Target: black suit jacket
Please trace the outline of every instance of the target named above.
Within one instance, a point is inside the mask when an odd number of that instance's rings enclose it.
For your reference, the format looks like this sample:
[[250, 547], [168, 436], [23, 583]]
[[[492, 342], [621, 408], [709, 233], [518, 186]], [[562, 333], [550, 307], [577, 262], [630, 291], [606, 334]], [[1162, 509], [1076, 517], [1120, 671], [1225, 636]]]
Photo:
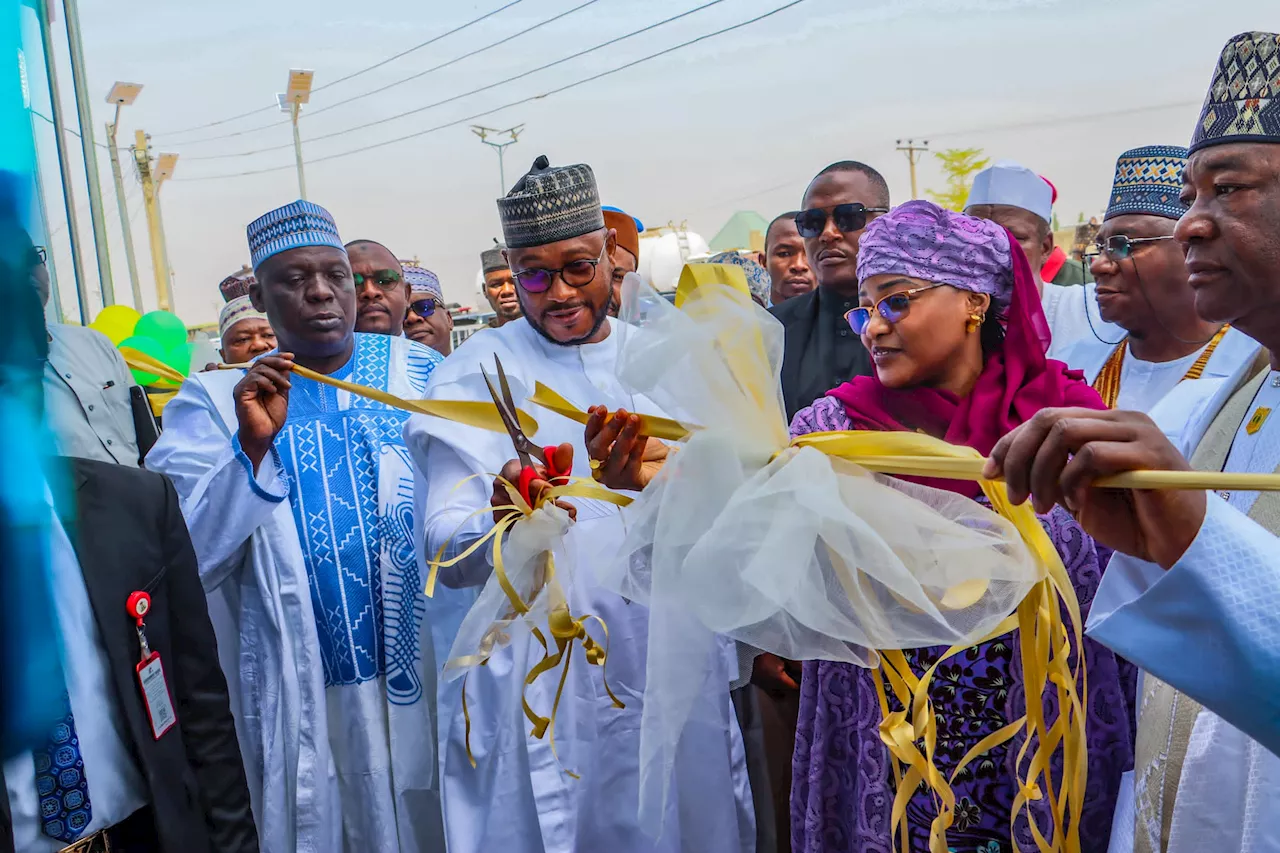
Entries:
[[844, 318], [845, 313], [859, 304], [856, 297], [842, 296], [821, 286], [808, 293], [791, 298], [769, 310], [784, 326], [785, 334], [781, 382], [788, 421], [831, 389], [856, 376], [872, 374], [870, 355]]
[[[140, 469], [81, 459], [67, 459], [75, 507], [58, 504], [76, 551], [107, 658], [114, 690], [106, 699], [117, 703], [126, 728], [126, 742], [143, 778], [163, 853], [256, 853], [258, 846], [246, 778], [212, 628], [192, 546], [174, 487], [166, 477]], [[178, 721], [176, 726], [155, 740], [134, 671], [141, 657], [134, 621], [126, 613], [126, 600], [136, 589], [149, 592], [153, 605], [145, 620], [148, 645], [161, 656]], [[0, 844], [11, 827], [7, 807], [0, 814]]]

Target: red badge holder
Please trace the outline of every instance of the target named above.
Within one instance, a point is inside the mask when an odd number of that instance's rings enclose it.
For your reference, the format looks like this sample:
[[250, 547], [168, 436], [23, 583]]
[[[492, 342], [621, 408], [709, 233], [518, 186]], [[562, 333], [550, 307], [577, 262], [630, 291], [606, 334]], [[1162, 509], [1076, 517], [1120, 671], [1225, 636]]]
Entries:
[[135, 620], [140, 647], [140, 661], [135, 668], [142, 697], [156, 741], [177, 723], [176, 716], [159, 653], [151, 650], [145, 632], [145, 617], [151, 606], [151, 596], [143, 591], [135, 591], [128, 597], [126, 606], [130, 617]]

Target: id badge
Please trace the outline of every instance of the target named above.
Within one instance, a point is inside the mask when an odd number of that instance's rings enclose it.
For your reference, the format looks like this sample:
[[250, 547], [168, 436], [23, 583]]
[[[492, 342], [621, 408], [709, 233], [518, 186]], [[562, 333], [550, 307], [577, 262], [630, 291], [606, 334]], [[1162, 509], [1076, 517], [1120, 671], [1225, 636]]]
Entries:
[[176, 724], [176, 717], [159, 653], [153, 651], [150, 656], [136, 666], [136, 670], [142, 696], [156, 741]]

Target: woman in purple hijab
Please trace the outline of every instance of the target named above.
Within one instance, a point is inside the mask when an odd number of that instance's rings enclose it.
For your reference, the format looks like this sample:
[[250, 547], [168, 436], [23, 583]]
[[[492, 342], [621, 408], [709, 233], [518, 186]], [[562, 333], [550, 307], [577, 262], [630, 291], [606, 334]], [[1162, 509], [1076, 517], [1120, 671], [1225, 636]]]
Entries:
[[[1001, 436], [1044, 406], [1104, 406], [1078, 373], [1044, 357], [1046, 325], [1029, 266], [1017, 243], [999, 226], [915, 200], [870, 223], [861, 239], [858, 262], [861, 305], [846, 317], [872, 355], [876, 375], [847, 382], [795, 416], [791, 433], [860, 429], [921, 431], [987, 453]], [[792, 850], [796, 853], [890, 853], [896, 849], [890, 822], [895, 790], [889, 755], [878, 734], [881, 714], [871, 671], [848, 664], [818, 661], [804, 664], [791, 798]], [[1022, 715], [1025, 705], [1015, 632], [961, 652], [938, 668], [929, 693], [938, 719], [936, 764], [946, 777], [974, 744]], [[1106, 851], [1121, 774], [1133, 766], [1135, 669], [1086, 637], [1088, 783], [1079, 830], [1083, 851]], [[970, 763], [952, 782], [957, 804], [947, 842], [956, 853], [1004, 853], [1011, 850], [1011, 809], [1018, 787], [1013, 766], [1021, 739], [994, 748]], [[1061, 507], [1041, 518], [1071, 577], [1085, 618], [1108, 557]], [[929, 827], [938, 810], [924, 788], [911, 797], [906, 812], [911, 851], [928, 850]], [[917, 674], [933, 664], [946, 649], [937, 646], [905, 653]], [[980, 498], [976, 484], [937, 479], [926, 484]], [[1041, 832], [1047, 837], [1053, 827], [1043, 800], [1031, 808]], [[1024, 815], [1015, 827], [1021, 849], [1036, 849]]]

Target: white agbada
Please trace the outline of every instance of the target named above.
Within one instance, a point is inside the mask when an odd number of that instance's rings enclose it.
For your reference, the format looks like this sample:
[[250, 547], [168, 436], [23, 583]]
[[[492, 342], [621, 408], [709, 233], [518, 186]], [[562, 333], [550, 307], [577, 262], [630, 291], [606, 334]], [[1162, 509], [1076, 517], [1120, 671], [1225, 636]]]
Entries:
[[[411, 548], [413, 472], [401, 435], [406, 413], [294, 375], [288, 421], [255, 475], [239, 444], [233, 392], [244, 371], [193, 373], [166, 409], [163, 435], [147, 457], [147, 467], [173, 479], [194, 544], [228, 682], [262, 849], [274, 853], [441, 853], [443, 849], [436, 740], [436, 660], [432, 634], [435, 613], [449, 602], [427, 602]], [[420, 398], [440, 355], [402, 338], [357, 334], [352, 360], [333, 375], [409, 398]]]
[[[1183, 558], [1169, 570], [1119, 553], [1113, 557], [1091, 607], [1089, 635], [1204, 705], [1195, 720], [1175, 798], [1166, 853], [1199, 853], [1210, 850], [1256, 853], [1280, 852], [1280, 724], [1280, 652], [1280, 597], [1280, 539], [1243, 515], [1255, 495], [1229, 496], [1229, 502], [1211, 493], [1203, 526]], [[1150, 414], [1185, 456], [1191, 457], [1212, 421], [1252, 366], [1250, 358], [1230, 375], [1181, 384]], [[1280, 421], [1267, 421], [1254, 437], [1266, 441], [1261, 453], [1231, 454], [1225, 470], [1273, 472], [1280, 463]], [[1115, 811], [1110, 853], [1131, 853], [1135, 848], [1135, 785], [1132, 772], [1127, 776]], [[1149, 831], [1158, 851], [1160, 815], [1150, 815], [1139, 831]], [[1280, 394], [1268, 380], [1259, 392]]]
[[[597, 501], [573, 499], [579, 514], [565, 541], [574, 556], [575, 577], [566, 594], [573, 615], [596, 614], [609, 626], [608, 683], [627, 708], [615, 709], [603, 689], [601, 668], [588, 666], [580, 649], [575, 648], [555, 725], [558, 762], [546, 739], [533, 739], [519, 701], [525, 674], [543, 655], [526, 630], [512, 632], [511, 642], [481, 667], [468, 670], [466, 691], [475, 768], [467, 761], [464, 715], [455, 706], [444, 756], [444, 805], [450, 853], [737, 853], [754, 850], [755, 833], [742, 741], [729, 696], [729, 682], [737, 674], [730, 645], [726, 643], [722, 666], [706, 683], [709, 701], [724, 709], [718, 727], [690, 739], [675, 772], [675, 790], [661, 840], [648, 839], [638, 825], [639, 737], [646, 662], [649, 611], [597, 586], [592, 569], [615, 556], [624, 534], [616, 506]], [[472, 337], [433, 376], [428, 399], [492, 400], [479, 371], [482, 364], [493, 374], [494, 355], [500, 355], [517, 403], [540, 423], [534, 440], [541, 445], [574, 444], [574, 476], [590, 478], [583, 426], [525, 401], [540, 380], [582, 409], [598, 404], [660, 415], [650, 401], [625, 393], [615, 377], [620, 337], [632, 329], [610, 319], [611, 334], [601, 343], [577, 346], [553, 345], [522, 319]], [[415, 506], [423, 525], [417, 553], [433, 556], [446, 542], [454, 555], [493, 526], [488, 508], [494, 475], [514, 454], [509, 436], [424, 417], [414, 417], [405, 428], [406, 442], [420, 470]], [[486, 547], [455, 567], [441, 571], [440, 582], [452, 586], [474, 586], [491, 580], [492, 550]], [[525, 692], [531, 706], [548, 715], [555, 695], [558, 670], [544, 676]]]
[[[1126, 352], [1121, 368], [1120, 390], [1115, 408], [1123, 410], [1149, 412], [1180, 383], [1206, 348], [1202, 347], [1191, 354], [1169, 362], [1149, 362], [1136, 359], [1131, 351]], [[1242, 365], [1252, 361], [1258, 349], [1258, 344], [1236, 329], [1228, 329], [1213, 352], [1204, 368], [1201, 379], [1217, 379], [1231, 375]], [[1066, 363], [1069, 367], [1082, 371], [1088, 383], [1093, 384], [1116, 347], [1091, 335], [1078, 338], [1073, 344], [1062, 347], [1053, 357]], [[1208, 391], [1207, 386], [1200, 395]]]

